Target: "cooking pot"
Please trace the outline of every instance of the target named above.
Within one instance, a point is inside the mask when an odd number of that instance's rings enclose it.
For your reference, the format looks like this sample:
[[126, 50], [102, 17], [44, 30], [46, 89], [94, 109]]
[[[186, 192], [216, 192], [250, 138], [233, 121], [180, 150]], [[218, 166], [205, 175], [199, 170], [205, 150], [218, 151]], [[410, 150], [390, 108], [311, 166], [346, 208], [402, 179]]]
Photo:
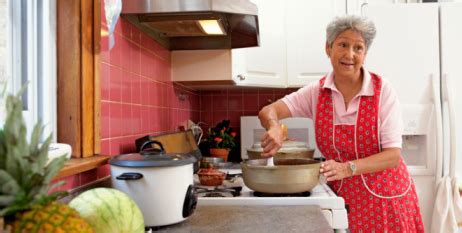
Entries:
[[193, 213], [197, 203], [197, 199], [193, 185], [193, 164], [197, 160], [192, 154], [166, 154], [161, 143], [156, 141], [149, 142], [157, 145], [161, 148], [151, 148], [143, 150], [139, 153], [124, 154], [113, 157], [109, 162], [111, 167], [111, 179], [113, 187], [128, 194], [135, 201], [142, 212], [144, 217], [144, 222], [147, 227], [152, 227], [168, 225], [180, 222], [184, 220]]
[[[306, 143], [302, 142], [294, 141], [284, 141], [281, 148], [277, 152], [274, 156], [274, 160], [282, 159], [295, 158], [305, 158], [312, 159], [314, 155], [315, 149], [308, 147]], [[248, 158], [252, 160], [253, 159], [261, 159], [261, 153], [263, 152], [263, 148], [261, 147], [261, 143], [254, 143], [251, 148], [247, 149]]]
[[297, 158], [293, 159], [280, 159], [274, 162], [276, 166], [267, 166], [267, 159], [248, 160], [241, 163], [243, 179], [246, 186], [255, 191], [267, 193], [275, 193], [279, 194], [294, 193], [310, 191], [318, 184], [319, 180], [320, 161], [310, 159]]

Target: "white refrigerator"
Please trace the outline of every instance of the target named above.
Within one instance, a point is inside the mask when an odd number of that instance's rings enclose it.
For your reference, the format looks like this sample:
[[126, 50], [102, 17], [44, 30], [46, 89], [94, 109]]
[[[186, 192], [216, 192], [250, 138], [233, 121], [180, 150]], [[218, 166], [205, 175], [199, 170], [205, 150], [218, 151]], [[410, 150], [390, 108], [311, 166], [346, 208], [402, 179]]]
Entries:
[[411, 174], [415, 182], [426, 231], [430, 229], [431, 220], [435, 198], [437, 182], [445, 175], [450, 175], [462, 178], [462, 4], [417, 3], [413, 4], [363, 5], [362, 14], [373, 20], [377, 29], [377, 35], [368, 52], [366, 60], [366, 66], [370, 71], [378, 73], [385, 79], [389, 80], [396, 91], [401, 103], [403, 111], [404, 128], [402, 153]]

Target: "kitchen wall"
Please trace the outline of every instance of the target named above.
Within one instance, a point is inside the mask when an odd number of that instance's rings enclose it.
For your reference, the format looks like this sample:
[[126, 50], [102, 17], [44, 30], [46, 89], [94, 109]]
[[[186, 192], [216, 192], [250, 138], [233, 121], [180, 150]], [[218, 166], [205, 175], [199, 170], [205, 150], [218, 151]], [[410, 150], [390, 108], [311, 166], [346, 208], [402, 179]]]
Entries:
[[[199, 93], [177, 85], [170, 81], [170, 52], [127, 22], [123, 19], [119, 19], [115, 31], [115, 46], [109, 51], [108, 44], [107, 27], [103, 9], [102, 12], [102, 35], [100, 59], [101, 111], [101, 155], [114, 155], [135, 151], [134, 143], [135, 139], [148, 134], [154, 135], [177, 130], [179, 125], [183, 125], [189, 119], [198, 122], [200, 118], [199, 103]], [[88, 183], [95, 180], [109, 175], [109, 164], [105, 166], [63, 179], [68, 183], [59, 189], [68, 190]]]
[[[195, 91], [173, 83], [170, 76], [171, 67], [170, 60], [170, 52], [162, 47], [155, 41], [123, 19], [119, 19], [115, 31], [115, 46], [109, 51], [106, 20], [102, 9], [102, 35], [100, 59], [101, 97], [101, 155], [115, 155], [135, 151], [134, 140], [148, 134], [155, 135], [178, 130], [178, 126], [185, 124], [186, 120], [190, 119], [196, 122], [202, 122], [212, 126], [224, 119], [230, 119], [232, 128], [233, 126], [239, 133], [240, 115], [257, 115], [260, 108], [294, 90], [286, 89], [238, 89], [214, 91]], [[110, 175], [109, 164], [96, 169], [62, 179], [67, 183], [58, 190], [69, 190]]]
[[[7, 26], [8, 14], [6, 2], [8, 0], [0, 0], [0, 61], [9, 61], [9, 59], [7, 59], [7, 36], [9, 35], [7, 32]], [[7, 62], [1, 62], [0, 65], [0, 91], [3, 90], [4, 85], [6, 85], [6, 82], [8, 78], [6, 73], [7, 69]], [[5, 112], [5, 106], [4, 99], [0, 97], [0, 122], [4, 122], [5, 118], [4, 114]]]

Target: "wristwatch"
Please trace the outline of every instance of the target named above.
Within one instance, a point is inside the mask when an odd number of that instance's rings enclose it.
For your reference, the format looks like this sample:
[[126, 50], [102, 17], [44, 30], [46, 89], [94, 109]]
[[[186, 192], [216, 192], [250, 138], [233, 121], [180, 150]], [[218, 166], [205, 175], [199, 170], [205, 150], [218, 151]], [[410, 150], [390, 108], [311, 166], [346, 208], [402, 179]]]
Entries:
[[351, 161], [348, 161], [350, 170], [352, 171], [352, 175], [355, 175], [357, 168], [355, 164]]

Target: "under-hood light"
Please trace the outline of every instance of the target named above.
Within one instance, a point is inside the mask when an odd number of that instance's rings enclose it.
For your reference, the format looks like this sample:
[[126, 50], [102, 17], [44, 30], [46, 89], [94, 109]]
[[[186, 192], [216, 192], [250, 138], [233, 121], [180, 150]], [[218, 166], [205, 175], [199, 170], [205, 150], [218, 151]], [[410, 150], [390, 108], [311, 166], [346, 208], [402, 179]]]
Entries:
[[222, 24], [217, 20], [200, 20], [198, 21], [200, 26], [204, 32], [210, 35], [225, 35]]

